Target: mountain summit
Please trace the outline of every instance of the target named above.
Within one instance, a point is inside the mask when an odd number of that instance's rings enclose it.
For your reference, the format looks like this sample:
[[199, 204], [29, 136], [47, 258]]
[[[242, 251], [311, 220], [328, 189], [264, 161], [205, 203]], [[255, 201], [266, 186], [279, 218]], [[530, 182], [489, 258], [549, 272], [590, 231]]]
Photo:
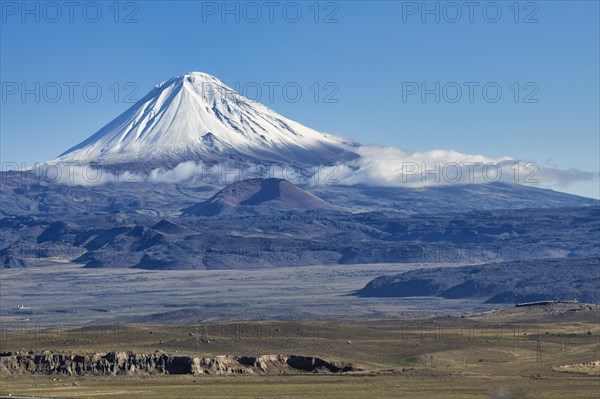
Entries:
[[284, 117], [264, 106], [244, 97], [213, 76], [198, 72], [192, 72], [163, 82], [130, 108], [89, 138], [60, 155], [56, 161], [88, 163], [103, 165], [130, 163], [139, 163], [157, 166], [173, 166], [184, 161], [222, 162], [229, 160], [256, 162], [295, 162], [303, 164], [329, 164], [354, 158], [353, 144], [337, 137], [316, 131]]

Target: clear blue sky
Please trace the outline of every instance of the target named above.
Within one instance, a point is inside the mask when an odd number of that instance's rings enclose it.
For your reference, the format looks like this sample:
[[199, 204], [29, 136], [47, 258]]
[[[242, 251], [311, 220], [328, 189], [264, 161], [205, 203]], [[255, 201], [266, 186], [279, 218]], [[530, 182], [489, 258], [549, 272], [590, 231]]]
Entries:
[[[410, 150], [450, 149], [493, 157], [507, 156], [599, 173], [600, 130], [599, 125], [599, 1], [561, 1], [515, 2], [477, 2], [472, 14], [460, 2], [427, 2], [429, 8], [441, 7], [439, 16], [423, 13], [422, 2], [345, 1], [341, 2], [275, 2], [271, 12], [269, 2], [229, 2], [226, 7], [235, 12], [222, 15], [222, 2], [119, 2], [117, 16], [113, 2], [82, 2], [72, 11], [58, 2], [46, 7], [44, 2], [29, 2], [30, 14], [20, 2], [2, 2], [1, 31], [1, 161], [33, 163], [50, 159], [90, 135], [130, 106], [125, 97], [137, 87], [140, 91], [131, 98], [139, 99], [157, 83], [189, 71], [210, 72], [231, 86], [246, 87], [248, 95], [256, 97], [255, 82], [264, 89], [258, 101], [310, 127], [356, 139], [362, 143], [395, 146]], [[429, 87], [450, 82], [478, 82], [472, 103], [465, 87], [458, 103], [448, 101], [456, 96], [452, 84], [437, 104], [431, 94], [423, 102], [418, 94], [403, 99], [403, 82], [425, 82]], [[494, 103], [483, 98], [480, 87], [492, 81], [502, 89], [502, 98]], [[564, 191], [598, 197], [598, 182], [573, 185]], [[281, 88], [288, 83], [301, 87], [304, 96], [297, 102], [287, 100]], [[31, 94], [21, 97], [23, 85], [35, 91], [39, 82], [40, 102]], [[267, 82], [279, 82], [270, 99]], [[97, 102], [91, 102], [99, 85], [103, 93]], [[76, 82], [70, 100], [68, 82]], [[515, 101], [515, 81], [519, 87], [519, 100]], [[56, 85], [61, 86], [62, 94], [57, 96]], [[524, 102], [526, 98], [539, 100], [535, 103]], [[498, 4], [503, 15], [496, 18]], [[458, 18], [456, 4], [463, 14]], [[295, 95], [292, 87], [287, 98]]]

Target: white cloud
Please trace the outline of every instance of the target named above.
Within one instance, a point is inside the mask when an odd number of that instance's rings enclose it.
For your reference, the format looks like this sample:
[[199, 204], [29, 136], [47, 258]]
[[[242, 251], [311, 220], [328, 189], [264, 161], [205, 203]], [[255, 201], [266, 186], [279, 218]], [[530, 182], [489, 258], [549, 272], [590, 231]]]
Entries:
[[172, 169], [159, 168], [146, 173], [121, 172], [117, 173], [87, 165], [78, 165], [59, 163], [46, 163], [37, 168], [37, 172], [58, 183], [70, 185], [97, 185], [111, 183], [149, 182], [154, 183], [177, 183], [192, 180], [224, 184], [255, 177], [271, 177], [284, 178], [294, 183], [321, 184], [338, 184], [349, 185], [360, 184], [376, 186], [418, 187], [438, 185], [507, 182], [546, 187], [556, 187], [563, 188], [571, 184], [598, 179], [598, 173], [585, 172], [574, 169], [563, 170], [552, 164], [548, 163], [541, 165], [531, 162], [516, 160], [509, 157], [494, 158], [475, 154], [466, 154], [451, 150], [435, 150], [423, 152], [410, 152], [398, 148], [377, 146], [363, 146], [356, 149], [360, 157], [352, 161], [332, 166], [319, 167], [317, 174], [317, 168], [300, 170], [297, 166], [289, 165], [224, 164], [212, 165], [192, 161], [182, 162]]

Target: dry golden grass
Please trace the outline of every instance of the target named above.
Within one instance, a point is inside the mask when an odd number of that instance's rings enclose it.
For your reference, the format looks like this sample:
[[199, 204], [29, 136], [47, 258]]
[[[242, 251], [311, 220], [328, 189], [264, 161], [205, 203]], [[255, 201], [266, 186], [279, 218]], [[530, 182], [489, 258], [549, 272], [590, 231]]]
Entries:
[[[131, 398], [441, 398], [595, 398], [600, 392], [599, 375], [574, 367], [564, 370], [556, 367], [596, 361], [600, 358], [599, 306], [581, 305], [554, 305], [536, 309], [514, 309], [469, 317], [449, 317], [432, 319], [388, 320], [351, 320], [329, 323], [246, 322], [214, 326], [145, 326], [137, 325], [96, 327], [87, 331], [56, 332], [34, 336], [24, 333], [19, 336], [4, 334], [2, 342], [2, 351], [27, 350], [37, 351], [48, 350], [82, 353], [128, 350], [143, 352], [162, 352], [208, 356], [223, 355], [298, 354], [351, 362], [364, 370], [347, 374], [316, 374], [232, 376], [154, 375], [103, 377], [86, 376], [2, 375], [0, 393], [81, 398], [125, 397]], [[211, 342], [203, 342], [206, 335]]]

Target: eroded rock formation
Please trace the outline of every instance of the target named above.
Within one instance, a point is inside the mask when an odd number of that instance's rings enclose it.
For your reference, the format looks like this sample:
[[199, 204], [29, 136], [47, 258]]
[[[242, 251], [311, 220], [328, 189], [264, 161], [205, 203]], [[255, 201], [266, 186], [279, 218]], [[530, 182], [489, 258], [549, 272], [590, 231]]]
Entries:
[[99, 353], [82, 355], [76, 354], [55, 353], [48, 351], [40, 353], [5, 352], [0, 354], [0, 372], [12, 374], [23, 374], [28, 373], [39, 374], [92, 375], [170, 374], [207, 374], [214, 375], [247, 374], [257, 373], [263, 374], [300, 373], [308, 372], [317, 373], [332, 373], [347, 372], [357, 370], [350, 364], [324, 360], [316, 357], [292, 355], [265, 355], [256, 357], [248, 356], [220, 356], [209, 358], [180, 355], [176, 356], [162, 353], [155, 353], [151, 354], [128, 352], [111, 352], [104, 354]]

